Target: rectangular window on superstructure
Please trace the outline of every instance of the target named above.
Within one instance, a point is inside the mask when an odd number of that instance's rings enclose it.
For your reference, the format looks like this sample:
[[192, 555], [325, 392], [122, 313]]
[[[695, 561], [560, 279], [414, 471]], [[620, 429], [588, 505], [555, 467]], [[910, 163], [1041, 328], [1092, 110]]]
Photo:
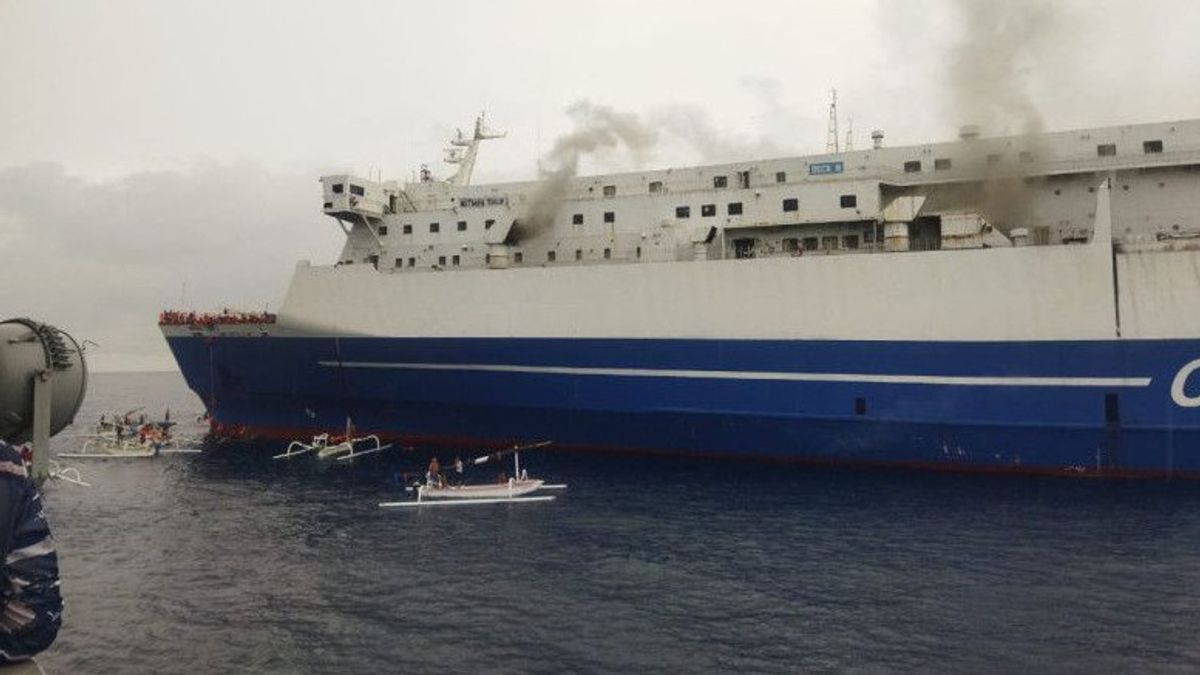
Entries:
[[430, 224], [429, 229], [430, 233], [438, 233], [440, 229], [440, 224], [435, 222]]
[[555, 262], [556, 260], [556, 252], [552, 250], [547, 252], [547, 261], [550, 262]]
[[805, 237], [802, 242], [803, 244], [803, 249], [807, 251], [814, 251], [818, 250], [819, 246], [819, 241], [817, 237]]
[[461, 261], [460, 256], [458, 255], [453, 255], [451, 259], [451, 262], [452, 266], [459, 266]]
[[332, 202], [324, 202], [323, 204], [323, 208], [326, 209], [330, 209], [334, 206]]
[[402, 226], [402, 234], [412, 234], [413, 230], [413, 226], [410, 224], [406, 224]]
[[444, 267], [446, 264], [446, 258], [443, 254], [443, 256], [439, 256], [438, 261], [438, 265]]
[[467, 230], [467, 221], [457, 221], [457, 230], [461, 232]]
[[835, 234], [830, 236], [823, 236], [821, 239], [822, 248], [826, 250], [837, 250], [839, 247], [839, 238]]
[[523, 252], [518, 251], [514, 253], [513, 258], [514, 263], [519, 264], [523, 262]]
[[336, 194], [340, 194], [344, 193], [344, 184], [338, 183], [332, 185], [332, 192]]
[[403, 258], [395, 258], [394, 263], [394, 268], [402, 268], [403, 266]]
[[572, 221], [573, 225], [584, 225], [584, 215], [580, 213], [573, 214]]
[[1117, 156], [1116, 144], [1101, 144], [1097, 146], [1097, 155], [1101, 157]]
[[714, 188], [726, 188], [728, 184], [728, 177], [723, 175], [718, 176], [714, 176], [713, 181]]
[[873, 243], [875, 240], [875, 234], [874, 229], [868, 229], [863, 231], [863, 241], [866, 243]]
[[857, 208], [857, 196], [853, 194], [840, 196], [840, 204], [841, 208]]
[[922, 168], [920, 160], [914, 160], [910, 161], [906, 161], [903, 166], [904, 172], [907, 173], [920, 173]]
[[701, 205], [701, 217], [710, 217], [715, 216], [716, 210], [715, 204]]
[[786, 172], [780, 171], [775, 173], [775, 179], [777, 183], [785, 183], [787, 179], [787, 175]]
[[384, 225], [380, 225], [378, 228], [378, 235], [382, 237], [383, 236], [387, 236], [388, 232], [388, 226]]
[[660, 181], [653, 181], [649, 183], [649, 192], [653, 194], [662, 193], [663, 183]]
[[486, 220], [485, 221], [485, 230], [490, 228], [495, 224], [495, 220], [493, 219], [488, 219]]
[[1159, 140], [1151, 140], [1143, 142], [1143, 148], [1144, 154], [1157, 154], [1163, 152], [1163, 141]]
[[615, 212], [609, 211], [608, 212], [604, 212], [603, 217], [603, 223], [615, 223]]
[[354, 195], [361, 196], [365, 195], [364, 187], [352, 184], [350, 186], [350, 193]]
[[411, 267], [415, 267], [416, 259], [413, 257], [409, 257], [408, 260], [408, 267], [413, 268]]
[[582, 249], [576, 249], [575, 252], [575, 260], [577, 261], [581, 261], [583, 256], [583, 253]]
[[791, 253], [793, 254], [799, 251], [799, 239], [795, 238], [786, 238], [782, 240], [782, 248], [785, 253]]
[[798, 211], [798, 198], [787, 198], [782, 201], [782, 210], [785, 212], [793, 212]]
[[741, 215], [743, 212], [743, 206], [741, 202], [736, 202], [732, 203], [727, 203], [727, 215]]
[[859, 248], [859, 235], [847, 235], [843, 238], [843, 242], [844, 248], [850, 250], [854, 250]]
[[603, 187], [603, 196], [608, 197], [612, 197], [617, 195], [617, 189], [615, 185], [607, 185]]
[[603, 255], [604, 259], [611, 259], [611, 248], [605, 248], [603, 251]]
[[678, 219], [684, 219], [690, 217], [690, 206], [677, 206], [675, 210], [675, 217]]
[[952, 163], [951, 159], [947, 158], [943, 158], [939, 159], [934, 159], [934, 167], [935, 171], [946, 171], [952, 169]]
[[636, 257], [641, 260], [642, 254], [642, 248], [643, 247], [639, 246], [636, 249]]
[[750, 171], [739, 171], [737, 175], [739, 187], [745, 189], [750, 187]]

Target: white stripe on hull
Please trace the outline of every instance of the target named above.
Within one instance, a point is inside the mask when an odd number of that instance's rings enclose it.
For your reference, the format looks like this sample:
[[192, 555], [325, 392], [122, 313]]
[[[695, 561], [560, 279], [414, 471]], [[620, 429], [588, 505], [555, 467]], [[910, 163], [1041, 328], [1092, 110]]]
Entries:
[[843, 373], [819, 373], [669, 369], [534, 366], [495, 364], [444, 364], [389, 362], [355, 362], [319, 361], [320, 366], [368, 369], [389, 369], [439, 371], [459, 371], [621, 377], [657, 377], [661, 378], [856, 383], [938, 385], [961, 386], [1083, 387], [1148, 387], [1152, 380], [1147, 377], [1124, 378], [1118, 377], [1040, 377], [1018, 376], [956, 376]]

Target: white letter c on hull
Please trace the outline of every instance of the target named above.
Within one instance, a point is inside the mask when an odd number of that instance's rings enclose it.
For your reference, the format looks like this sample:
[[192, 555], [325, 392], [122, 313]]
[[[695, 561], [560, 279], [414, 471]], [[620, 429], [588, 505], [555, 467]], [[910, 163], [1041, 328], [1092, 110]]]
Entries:
[[1170, 392], [1173, 401], [1178, 405], [1182, 407], [1189, 408], [1200, 407], [1200, 394], [1193, 396], [1188, 396], [1185, 390], [1188, 380], [1193, 373], [1200, 369], [1200, 358], [1186, 364], [1177, 374], [1172, 383]]

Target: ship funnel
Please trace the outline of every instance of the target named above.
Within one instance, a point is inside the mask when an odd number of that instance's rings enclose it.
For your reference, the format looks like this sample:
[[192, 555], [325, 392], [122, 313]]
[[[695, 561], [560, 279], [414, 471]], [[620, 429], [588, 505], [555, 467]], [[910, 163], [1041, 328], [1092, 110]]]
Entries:
[[871, 136], [873, 143], [874, 149], [881, 149], [883, 146], [884, 134], [883, 130], [876, 130], [872, 131]]

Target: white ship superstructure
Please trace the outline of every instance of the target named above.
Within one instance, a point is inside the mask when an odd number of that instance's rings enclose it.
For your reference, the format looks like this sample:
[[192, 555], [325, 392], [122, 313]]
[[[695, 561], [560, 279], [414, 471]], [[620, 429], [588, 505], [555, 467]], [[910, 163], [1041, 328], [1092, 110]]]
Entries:
[[[325, 213], [338, 219], [348, 233], [339, 264], [370, 264], [382, 271], [420, 272], [458, 268], [629, 263], [987, 247], [1067, 244], [1087, 241], [1095, 215], [1096, 187], [1105, 178], [1114, 177], [1113, 206], [1117, 241], [1138, 244], [1200, 233], [1200, 120], [1001, 138], [981, 138], [969, 127], [957, 142], [891, 148], [879, 147], [854, 152], [577, 178], [561, 197], [555, 222], [536, 229], [523, 222], [541, 182], [469, 186], [458, 173], [451, 181], [427, 180], [403, 185], [344, 175], [322, 177]], [[479, 141], [473, 141], [468, 151], [473, 163]]]

